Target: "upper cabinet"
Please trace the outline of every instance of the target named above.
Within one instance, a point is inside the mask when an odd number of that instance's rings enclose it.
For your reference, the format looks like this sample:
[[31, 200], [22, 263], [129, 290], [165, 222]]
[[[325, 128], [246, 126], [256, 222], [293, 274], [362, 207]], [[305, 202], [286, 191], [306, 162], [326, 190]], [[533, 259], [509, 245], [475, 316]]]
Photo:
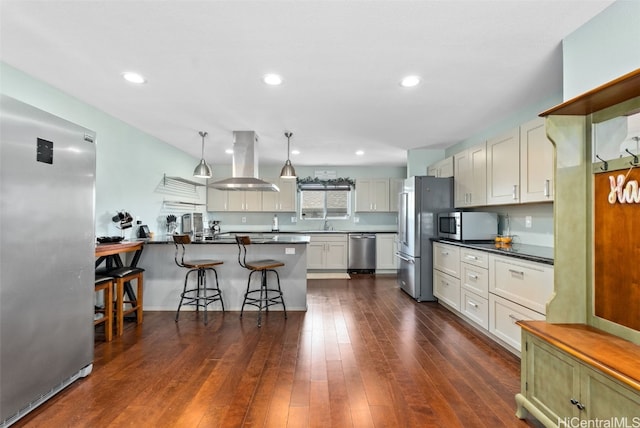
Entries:
[[520, 126], [520, 198], [521, 202], [538, 202], [553, 201], [554, 197], [554, 148], [552, 143], [547, 137], [545, 127], [545, 120], [542, 118], [537, 118]]
[[510, 204], [519, 203], [520, 167], [520, 139], [518, 127], [506, 133], [487, 141], [487, 205], [504, 204]]
[[444, 177], [454, 177], [454, 161], [453, 156], [450, 156], [427, 167], [427, 176]]
[[486, 144], [482, 143], [453, 155], [454, 165], [455, 207], [460, 207], [479, 206], [486, 205], [487, 199], [487, 181]]
[[262, 211], [262, 192], [258, 191], [228, 191], [228, 203], [229, 211]]
[[274, 183], [279, 187], [280, 191], [278, 192], [262, 192], [262, 211], [269, 212], [296, 212], [296, 187], [297, 183], [295, 179], [269, 178], [265, 178], [264, 180], [270, 183]]
[[404, 184], [404, 179], [398, 178], [391, 178], [390, 181], [389, 207], [389, 211], [397, 212], [399, 207], [399, 194], [402, 193]]
[[355, 206], [355, 212], [386, 212], [390, 211], [390, 181], [387, 177], [383, 179], [356, 179]]
[[553, 201], [553, 179], [554, 171], [553, 146], [546, 136], [544, 119], [537, 118], [487, 142], [487, 205], [514, 204], [528, 202], [544, 202]]

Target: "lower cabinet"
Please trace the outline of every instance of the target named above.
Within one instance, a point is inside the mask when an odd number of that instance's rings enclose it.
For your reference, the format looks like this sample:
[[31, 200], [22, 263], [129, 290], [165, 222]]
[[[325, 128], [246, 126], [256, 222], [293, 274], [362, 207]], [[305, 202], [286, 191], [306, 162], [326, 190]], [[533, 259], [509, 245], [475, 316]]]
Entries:
[[516, 350], [521, 350], [521, 329], [515, 322], [522, 320], [545, 320], [545, 316], [530, 309], [494, 294], [490, 294], [488, 299], [489, 303], [489, 323], [488, 328], [491, 333]]
[[460, 298], [461, 294], [460, 279], [454, 277], [438, 270], [433, 270], [433, 293], [438, 299], [453, 309], [460, 311]]
[[348, 243], [346, 234], [311, 234], [310, 242], [307, 247], [307, 269], [324, 270], [346, 270], [348, 259]]
[[597, 426], [637, 426], [640, 422], [640, 392], [635, 390], [554, 346], [523, 330], [522, 339], [525, 344], [522, 356], [522, 392], [515, 397], [518, 407], [517, 415], [522, 418], [529, 412], [547, 426], [596, 426], [584, 424], [588, 421], [607, 421], [611, 424]]
[[383, 271], [387, 270], [396, 272], [398, 266], [396, 254], [397, 250], [397, 234], [389, 233], [378, 233], [376, 236], [376, 271]]
[[500, 255], [463, 246], [440, 242], [433, 242], [433, 279], [434, 295], [447, 307], [489, 333], [490, 337], [517, 355], [521, 349], [521, 329], [515, 322], [523, 320], [545, 320], [546, 304], [553, 291], [553, 266], [547, 264]]

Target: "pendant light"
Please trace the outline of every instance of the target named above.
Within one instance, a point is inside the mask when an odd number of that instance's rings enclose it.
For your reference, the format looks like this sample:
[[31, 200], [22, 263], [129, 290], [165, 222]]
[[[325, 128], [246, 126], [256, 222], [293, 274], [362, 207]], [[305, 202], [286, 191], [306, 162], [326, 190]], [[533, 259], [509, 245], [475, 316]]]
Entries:
[[280, 178], [296, 178], [296, 173], [294, 167], [293, 167], [289, 158], [290, 148], [290, 142], [289, 140], [292, 135], [292, 132], [285, 131], [285, 136], [287, 139], [287, 159], [281, 171]]
[[193, 176], [199, 178], [208, 178], [212, 177], [212, 172], [210, 166], [206, 162], [204, 158], [204, 140], [208, 133], [200, 130], [199, 134], [202, 138], [202, 156], [200, 162], [194, 170]]

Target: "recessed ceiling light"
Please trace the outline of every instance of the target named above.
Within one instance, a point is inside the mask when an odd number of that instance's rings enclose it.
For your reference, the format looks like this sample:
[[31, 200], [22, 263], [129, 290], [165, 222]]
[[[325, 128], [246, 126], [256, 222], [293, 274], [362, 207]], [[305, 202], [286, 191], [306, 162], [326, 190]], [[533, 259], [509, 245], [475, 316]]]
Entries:
[[225, 152], [227, 154], [232, 154], [234, 153], [233, 150], [234, 149], [226, 149]]
[[129, 82], [137, 84], [141, 84], [146, 83], [146, 79], [141, 75], [139, 73], [133, 72], [124, 72], [123, 74], [122, 72], [122, 77]]
[[293, 150], [292, 149], [291, 154], [295, 155], [299, 155], [300, 153], [300, 151], [298, 150]]
[[276, 74], [266, 74], [263, 78], [264, 83], [275, 86], [282, 84], [283, 79], [280, 75]]
[[404, 87], [412, 87], [417, 86], [420, 82], [421, 80], [419, 76], [413, 75], [412, 75], [404, 77], [399, 84]]
[[359, 150], [354, 153], [359, 156], [360, 156], [364, 155], [364, 151], [363, 150]]

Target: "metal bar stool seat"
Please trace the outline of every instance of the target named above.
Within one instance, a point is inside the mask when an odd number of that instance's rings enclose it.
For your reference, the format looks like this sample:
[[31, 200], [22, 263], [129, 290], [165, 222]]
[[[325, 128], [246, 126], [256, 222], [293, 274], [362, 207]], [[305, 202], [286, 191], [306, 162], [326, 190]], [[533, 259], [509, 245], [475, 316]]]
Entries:
[[111, 276], [95, 275], [94, 290], [96, 293], [100, 292], [104, 292], [103, 300], [104, 304], [104, 308], [95, 307], [94, 314], [99, 315], [96, 319], [94, 315], [94, 326], [101, 324], [104, 324], [104, 331], [105, 341], [109, 342], [112, 340], [113, 328], [113, 290], [114, 280]]
[[[284, 318], [287, 319], [286, 306], [284, 301], [279, 279], [279, 275], [276, 268], [285, 266], [285, 264], [276, 260], [270, 259], [246, 261], [247, 250], [247, 246], [251, 244], [251, 240], [249, 236], [243, 236], [237, 235], [236, 240], [239, 250], [238, 259], [240, 266], [251, 271], [249, 275], [248, 281], [240, 316], [242, 318], [245, 305], [251, 305], [258, 308], [258, 313], [257, 326], [261, 328], [262, 315], [262, 311], [268, 312], [269, 306], [278, 305], [282, 305], [284, 312]], [[251, 277], [255, 272], [260, 272], [261, 279], [259, 288], [251, 289]], [[267, 284], [267, 275], [269, 271], [275, 274], [277, 282], [277, 288], [269, 288]]]
[[[115, 310], [116, 314], [116, 332], [117, 336], [122, 336], [124, 329], [124, 316], [134, 313], [137, 324], [142, 324], [143, 320], [143, 277], [144, 269], [138, 267], [134, 267], [122, 266], [124, 267], [102, 268], [96, 270], [96, 274], [111, 277], [115, 281], [116, 287], [116, 306]], [[135, 279], [137, 287], [136, 294], [128, 297], [125, 301], [125, 284], [129, 283]], [[125, 305], [130, 305], [127, 309]]]
[[[176, 313], [175, 321], [178, 322], [180, 309], [183, 305], [194, 306], [197, 313], [201, 307], [204, 311], [204, 324], [206, 325], [208, 321], [207, 316], [207, 306], [219, 300], [224, 313], [224, 304], [221, 291], [219, 285], [217, 272], [214, 267], [223, 264], [223, 261], [210, 259], [190, 260], [184, 260], [186, 250], [185, 246], [191, 243], [190, 235], [173, 235], [173, 238], [176, 250], [175, 255], [175, 263], [179, 266], [190, 270], [186, 273], [183, 289], [178, 307]], [[206, 277], [207, 271], [212, 271], [215, 278], [215, 287], [208, 287]], [[194, 272], [198, 275], [195, 287], [188, 288], [189, 275]]]

